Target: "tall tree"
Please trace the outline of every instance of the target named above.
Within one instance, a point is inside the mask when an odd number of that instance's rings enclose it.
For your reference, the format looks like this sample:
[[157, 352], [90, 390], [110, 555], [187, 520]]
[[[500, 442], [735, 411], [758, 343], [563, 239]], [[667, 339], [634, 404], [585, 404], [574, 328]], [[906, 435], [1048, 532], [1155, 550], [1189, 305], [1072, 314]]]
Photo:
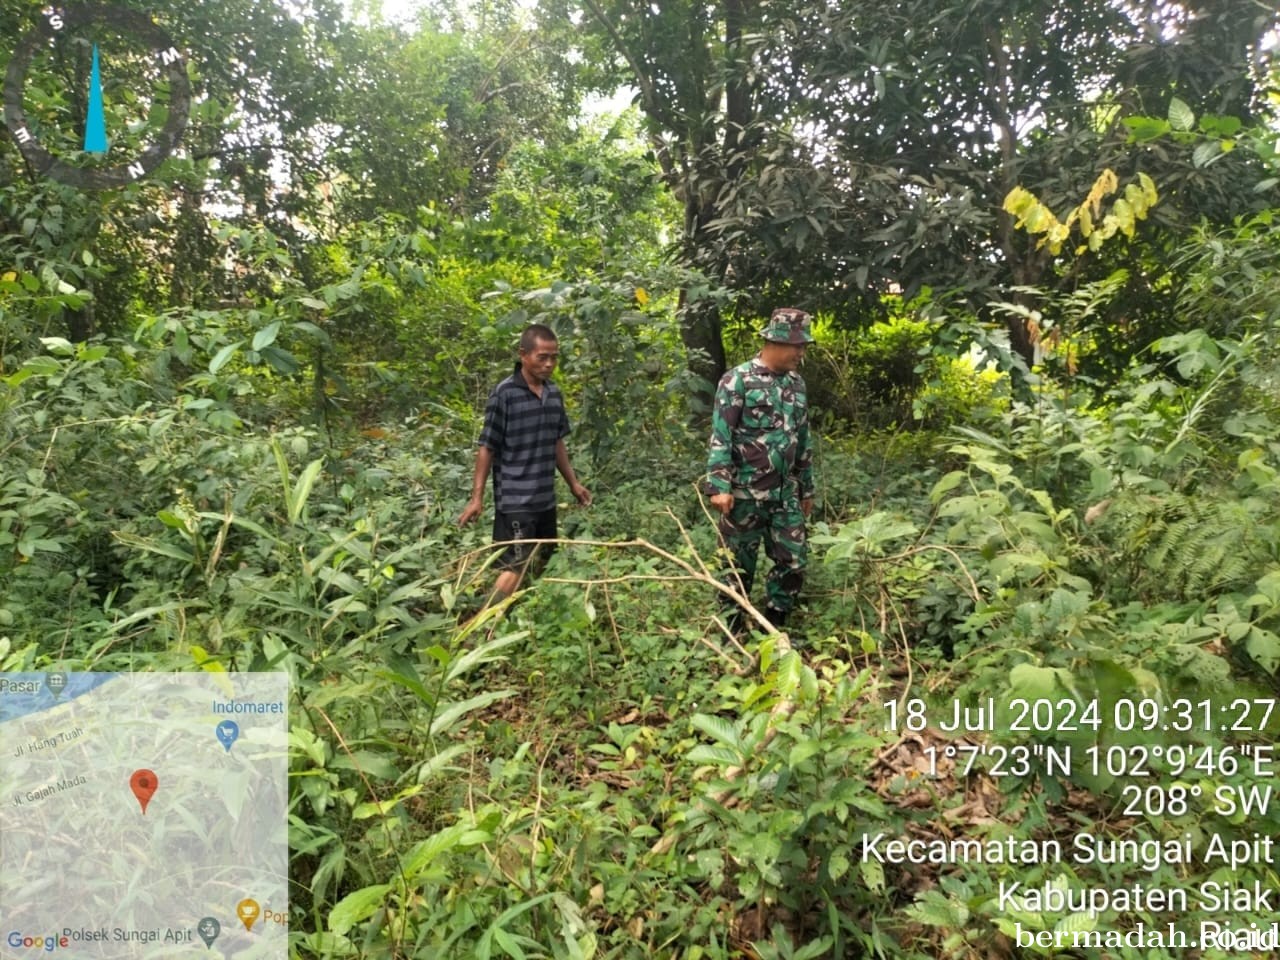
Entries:
[[553, 30], [541, 29], [513, 4], [482, 5], [475, 14], [449, 8], [425, 12], [416, 26], [378, 24], [351, 34], [342, 55], [346, 69], [335, 85], [340, 98], [328, 158], [349, 217], [367, 218], [380, 211], [412, 215], [419, 205], [435, 204], [459, 217], [481, 211], [509, 151], [528, 140], [551, 146], [567, 142], [578, 103], [577, 67], [567, 59], [566, 23]]
[[[630, 0], [583, 0], [586, 27], [625, 68], [620, 75], [634, 83], [662, 175], [683, 206], [682, 252], [687, 261], [721, 283], [727, 279], [727, 263], [713, 255], [712, 226], [721, 213], [723, 188], [741, 178], [760, 141], [757, 122], [762, 110], [761, 85], [750, 76], [748, 37], [759, 26], [762, 4], [757, 0], [733, 0], [710, 4], [687, 0], [657, 5]], [[682, 330], [691, 370], [704, 380], [703, 402], [709, 401], [711, 388], [726, 366], [719, 307], [713, 300], [684, 300]]]
[[[884, 291], [931, 289], [978, 313], [1016, 284], [1055, 282], [1047, 256], [1015, 235], [1000, 202], [1015, 183], [1074, 206], [1104, 166], [1133, 166], [1135, 154], [1119, 121], [1135, 111], [1164, 110], [1176, 94], [1197, 110], [1255, 114], [1267, 108], [1259, 93], [1272, 81], [1261, 40], [1277, 24], [1277, 13], [1250, 0], [1152, 5], [1112, 0], [915, 0], [889, 5], [867, 2], [770, 4], [756, 0], [651, 5], [632, 0], [582, 0], [583, 23], [636, 88], [665, 177], [685, 205], [684, 253], [691, 263], [744, 292], [758, 308], [788, 297], [831, 310], [851, 324], [876, 315]], [[1224, 217], [1258, 202], [1248, 191], [1261, 174], [1223, 166], [1207, 172], [1231, 199], [1216, 211]], [[719, 317], [710, 309], [687, 317], [686, 344], [710, 358], [700, 369], [719, 369]], [[1143, 157], [1157, 183], [1186, 174], [1187, 156]], [[1014, 316], [1007, 324], [1014, 347], [1029, 358], [1032, 333]]]

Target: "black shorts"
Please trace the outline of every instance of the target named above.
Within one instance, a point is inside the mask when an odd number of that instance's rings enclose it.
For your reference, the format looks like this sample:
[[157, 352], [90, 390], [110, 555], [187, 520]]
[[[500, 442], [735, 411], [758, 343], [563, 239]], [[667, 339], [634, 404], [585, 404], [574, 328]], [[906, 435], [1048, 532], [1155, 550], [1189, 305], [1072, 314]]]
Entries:
[[508, 513], [495, 511], [493, 533], [493, 542], [516, 541], [507, 544], [495, 563], [499, 570], [525, 570], [536, 558], [539, 568], [548, 560], [555, 548], [555, 544], [529, 544], [522, 541], [557, 538], [557, 516], [556, 507], [544, 511]]

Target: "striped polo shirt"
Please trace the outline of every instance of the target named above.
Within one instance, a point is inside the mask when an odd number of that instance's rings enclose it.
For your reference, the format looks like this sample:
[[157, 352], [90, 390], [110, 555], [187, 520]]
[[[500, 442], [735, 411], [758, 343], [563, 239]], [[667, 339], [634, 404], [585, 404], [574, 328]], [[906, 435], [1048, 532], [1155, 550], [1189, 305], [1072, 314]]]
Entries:
[[541, 398], [534, 394], [524, 379], [517, 364], [516, 372], [497, 385], [489, 395], [484, 424], [478, 443], [493, 451], [493, 477], [495, 509], [503, 513], [531, 513], [552, 509], [555, 505], [555, 453], [557, 441], [568, 434], [570, 429], [561, 391], [550, 382], [544, 383]]

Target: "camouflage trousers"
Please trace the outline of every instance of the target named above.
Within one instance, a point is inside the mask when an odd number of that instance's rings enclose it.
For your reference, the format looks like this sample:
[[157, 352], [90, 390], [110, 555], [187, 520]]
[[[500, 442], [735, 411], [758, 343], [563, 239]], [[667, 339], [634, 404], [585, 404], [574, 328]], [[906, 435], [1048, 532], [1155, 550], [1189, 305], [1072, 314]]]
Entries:
[[722, 543], [732, 554], [736, 575], [740, 580], [744, 595], [749, 595], [755, 580], [760, 542], [764, 541], [765, 551], [774, 564], [766, 576], [766, 597], [769, 606], [786, 613], [795, 606], [802, 586], [808, 553], [805, 520], [795, 495], [774, 501], [757, 501], [746, 499], [735, 499], [731, 512], [720, 519], [718, 528]]

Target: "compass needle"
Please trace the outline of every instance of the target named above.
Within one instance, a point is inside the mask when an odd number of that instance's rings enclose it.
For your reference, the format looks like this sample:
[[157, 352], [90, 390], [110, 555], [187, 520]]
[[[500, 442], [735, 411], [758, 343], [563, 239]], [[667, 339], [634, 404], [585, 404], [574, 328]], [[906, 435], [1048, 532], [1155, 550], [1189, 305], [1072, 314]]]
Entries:
[[108, 148], [107, 143], [98, 47], [96, 42], [93, 46], [89, 96], [84, 139], [84, 150], [91, 153], [104, 154]]

